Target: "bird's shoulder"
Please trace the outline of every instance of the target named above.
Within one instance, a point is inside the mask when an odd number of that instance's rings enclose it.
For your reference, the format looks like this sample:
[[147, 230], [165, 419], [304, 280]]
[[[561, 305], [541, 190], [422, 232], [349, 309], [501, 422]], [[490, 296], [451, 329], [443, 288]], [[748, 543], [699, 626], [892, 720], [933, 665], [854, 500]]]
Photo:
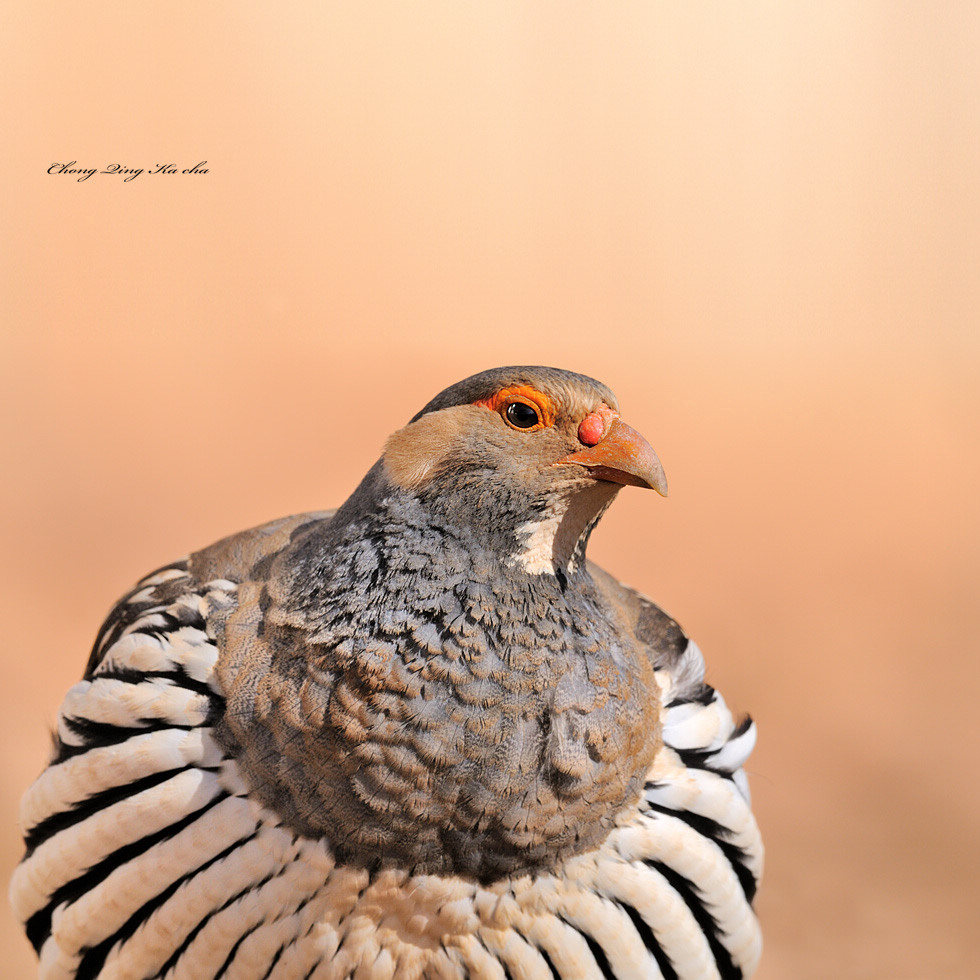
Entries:
[[704, 665], [700, 652], [677, 621], [641, 592], [621, 582], [594, 562], [587, 561], [587, 569], [612, 616], [618, 621], [620, 628], [629, 632], [638, 642], [648, 658], [657, 676], [670, 678], [672, 699], [693, 701], [707, 698], [707, 688], [703, 681]]
[[296, 534], [314, 524], [327, 524], [336, 511], [320, 511], [288, 516], [227, 536], [204, 548], [155, 569], [143, 577], [115, 603], [97, 633], [83, 676], [87, 679], [91, 677], [111, 647], [139, 623], [144, 630], [155, 627], [161, 630], [180, 627], [180, 620], [174, 618], [173, 608], [183, 596], [212, 592], [211, 583], [227, 583], [228, 587], [236, 586], [256, 574], [258, 569], [289, 544]]

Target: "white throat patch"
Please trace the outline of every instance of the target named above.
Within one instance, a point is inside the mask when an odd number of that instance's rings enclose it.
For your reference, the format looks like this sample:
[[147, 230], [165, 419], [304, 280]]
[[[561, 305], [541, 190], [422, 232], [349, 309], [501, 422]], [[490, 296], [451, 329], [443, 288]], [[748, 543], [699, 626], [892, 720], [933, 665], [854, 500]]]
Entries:
[[530, 575], [555, 574], [560, 569], [570, 573], [575, 570], [581, 557], [580, 540], [597, 522], [621, 487], [616, 484], [598, 481], [592, 489], [584, 491], [580, 488], [565, 494], [555, 496], [536, 519], [519, 525], [516, 530], [518, 549], [507, 558], [507, 564], [520, 567]]
[[567, 512], [571, 501], [569, 496], [562, 496], [554, 499], [537, 520], [525, 522], [516, 529], [520, 545], [518, 550], [508, 558], [507, 564], [519, 566], [529, 574], [554, 574], [559, 563], [565, 567], [573, 555], [560, 556], [556, 554], [556, 540], [562, 520]]

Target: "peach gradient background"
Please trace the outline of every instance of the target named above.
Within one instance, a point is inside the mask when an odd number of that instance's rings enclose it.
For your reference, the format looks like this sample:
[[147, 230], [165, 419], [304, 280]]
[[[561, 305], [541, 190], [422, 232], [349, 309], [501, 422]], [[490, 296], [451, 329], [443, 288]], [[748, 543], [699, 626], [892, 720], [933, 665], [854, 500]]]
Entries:
[[[606, 380], [661, 455], [672, 484], [669, 502], [627, 489], [595, 537], [592, 555], [674, 613], [707, 651], [711, 680], [760, 723], [760, 743], [750, 770], [769, 861], [759, 906], [768, 942], [759, 978], [964, 978], [978, 975], [978, 476], [980, 18], [975, 3], [681, 4], [309, 4], [208, 3], [44, 5], [14, 0], [4, 7], [2, 206], [2, 664], [0, 856], [5, 879], [16, 860], [15, 801], [45, 760], [48, 727], [110, 602], [144, 571], [227, 533], [278, 515], [338, 504], [377, 455], [384, 437], [445, 385], [482, 368], [510, 362], [559, 364]], [[45, 173], [51, 163], [190, 166], [206, 158], [208, 175], [74, 178]], [[4, 905], [0, 918], [4, 977], [30, 976], [34, 959]]]

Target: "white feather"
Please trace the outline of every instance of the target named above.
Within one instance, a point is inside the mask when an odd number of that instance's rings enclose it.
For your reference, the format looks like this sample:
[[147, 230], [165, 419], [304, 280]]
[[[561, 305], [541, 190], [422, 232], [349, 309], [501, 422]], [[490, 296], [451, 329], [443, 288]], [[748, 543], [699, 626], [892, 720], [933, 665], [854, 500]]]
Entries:
[[116, 850], [163, 829], [207, 803], [222, 791], [218, 779], [211, 773], [194, 769], [179, 773], [165, 782], [123, 799], [56, 833], [42, 843], [15, 871], [12, 882], [11, 896], [17, 915], [24, 921], [46, 904], [50, 895]]
[[189, 730], [167, 729], [134, 736], [123, 743], [93, 748], [50, 767], [43, 772], [23, 798], [20, 814], [21, 829], [25, 832], [51, 816], [67, 811], [96, 793], [113, 787], [122, 786], [149, 775], [195, 764], [211, 767], [220, 763], [221, 751], [202, 729]]

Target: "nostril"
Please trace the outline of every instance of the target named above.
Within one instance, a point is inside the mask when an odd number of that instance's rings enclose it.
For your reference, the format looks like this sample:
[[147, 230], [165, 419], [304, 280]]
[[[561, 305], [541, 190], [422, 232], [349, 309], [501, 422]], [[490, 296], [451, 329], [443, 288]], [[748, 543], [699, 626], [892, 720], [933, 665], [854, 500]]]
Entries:
[[585, 446], [595, 446], [605, 437], [613, 420], [619, 417], [617, 412], [611, 409], [608, 405], [602, 404], [594, 411], [588, 414], [579, 425], [578, 432], [579, 439]]
[[580, 441], [587, 446], [593, 446], [599, 443], [605, 434], [606, 424], [606, 419], [598, 412], [593, 412], [584, 418], [580, 424], [578, 430], [578, 436]]

